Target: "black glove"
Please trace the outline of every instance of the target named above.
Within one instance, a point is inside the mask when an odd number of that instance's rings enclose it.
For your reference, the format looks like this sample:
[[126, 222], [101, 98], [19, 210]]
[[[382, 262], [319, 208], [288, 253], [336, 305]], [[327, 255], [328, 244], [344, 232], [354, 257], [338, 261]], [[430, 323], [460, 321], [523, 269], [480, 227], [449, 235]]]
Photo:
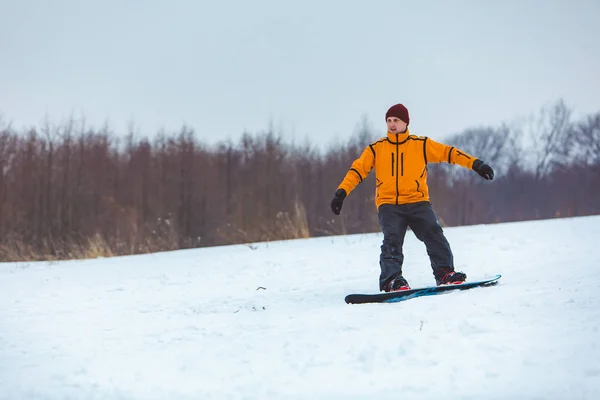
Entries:
[[333, 213], [337, 215], [339, 215], [345, 198], [347, 195], [346, 191], [343, 189], [339, 189], [335, 192], [335, 196], [331, 202], [331, 208]]
[[494, 176], [494, 172], [492, 168], [481, 160], [477, 159], [478, 160], [475, 160], [473, 164], [472, 169], [476, 172], [482, 177], [487, 180], [493, 180]]

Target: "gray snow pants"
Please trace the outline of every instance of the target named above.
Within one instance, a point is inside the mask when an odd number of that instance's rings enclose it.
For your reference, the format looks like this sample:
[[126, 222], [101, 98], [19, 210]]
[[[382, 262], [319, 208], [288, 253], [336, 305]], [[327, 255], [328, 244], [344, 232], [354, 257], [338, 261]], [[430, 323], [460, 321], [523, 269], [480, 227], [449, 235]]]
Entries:
[[416, 203], [396, 205], [390, 204], [383, 204], [378, 208], [379, 221], [384, 236], [381, 248], [380, 260], [381, 274], [379, 280], [380, 290], [384, 290], [385, 283], [401, 274], [404, 257], [402, 250], [405, 236], [408, 226], [412, 230], [416, 237], [425, 244], [426, 250], [431, 262], [434, 277], [440, 278], [449, 272], [454, 271], [453, 256], [450, 246], [445, 236], [430, 202], [420, 202]]

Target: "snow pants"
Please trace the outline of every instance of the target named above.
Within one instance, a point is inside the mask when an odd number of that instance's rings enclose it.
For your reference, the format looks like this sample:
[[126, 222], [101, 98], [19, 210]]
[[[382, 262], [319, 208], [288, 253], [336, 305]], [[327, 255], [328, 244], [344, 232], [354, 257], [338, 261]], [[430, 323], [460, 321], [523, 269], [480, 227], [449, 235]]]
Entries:
[[382, 290], [387, 282], [397, 276], [401, 275], [404, 258], [402, 250], [407, 229], [409, 226], [417, 238], [424, 243], [431, 263], [434, 277], [439, 278], [449, 272], [454, 271], [453, 256], [450, 246], [445, 236], [430, 202], [419, 202], [417, 203], [395, 205], [391, 204], [382, 204], [378, 210], [379, 221], [384, 237], [381, 247], [380, 262], [381, 272], [379, 280], [380, 290]]

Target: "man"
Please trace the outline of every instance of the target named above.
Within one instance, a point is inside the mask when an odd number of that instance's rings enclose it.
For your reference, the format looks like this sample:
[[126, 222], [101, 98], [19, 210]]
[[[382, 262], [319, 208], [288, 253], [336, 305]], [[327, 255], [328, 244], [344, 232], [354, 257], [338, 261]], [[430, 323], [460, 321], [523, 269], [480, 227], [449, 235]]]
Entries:
[[452, 251], [430, 202], [427, 180], [427, 164], [432, 162], [456, 164], [475, 171], [485, 179], [492, 180], [494, 176], [492, 168], [482, 161], [454, 147], [439, 143], [427, 137], [412, 135], [408, 128], [410, 121], [408, 109], [403, 104], [395, 104], [386, 112], [387, 135], [366, 147], [359, 158], [352, 163], [351, 167], [337, 189], [331, 204], [332, 211], [339, 216], [345, 198], [375, 167], [376, 181], [376, 195], [375, 199], [381, 228], [384, 236], [381, 248], [379, 286], [381, 291], [393, 291], [410, 289], [410, 285], [402, 275], [403, 255], [402, 249], [406, 231], [409, 226], [420, 241], [424, 242], [431, 264], [437, 285], [463, 283], [466, 279], [466, 273], [456, 272], [454, 268]]

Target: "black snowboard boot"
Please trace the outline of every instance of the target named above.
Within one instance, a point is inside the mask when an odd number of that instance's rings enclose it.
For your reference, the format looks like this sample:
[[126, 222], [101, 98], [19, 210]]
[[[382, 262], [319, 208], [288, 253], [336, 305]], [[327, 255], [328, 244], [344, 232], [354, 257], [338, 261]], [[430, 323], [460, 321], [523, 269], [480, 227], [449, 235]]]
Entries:
[[391, 292], [403, 290], [407, 290], [411, 289], [406, 279], [400, 275], [396, 277], [391, 279], [385, 286], [384, 290], [386, 291], [384, 292]]
[[440, 278], [436, 278], [436, 282], [438, 286], [442, 285], [455, 284], [459, 284], [463, 283], [466, 279], [467, 277], [465, 273], [461, 272], [449, 272], [444, 275]]

